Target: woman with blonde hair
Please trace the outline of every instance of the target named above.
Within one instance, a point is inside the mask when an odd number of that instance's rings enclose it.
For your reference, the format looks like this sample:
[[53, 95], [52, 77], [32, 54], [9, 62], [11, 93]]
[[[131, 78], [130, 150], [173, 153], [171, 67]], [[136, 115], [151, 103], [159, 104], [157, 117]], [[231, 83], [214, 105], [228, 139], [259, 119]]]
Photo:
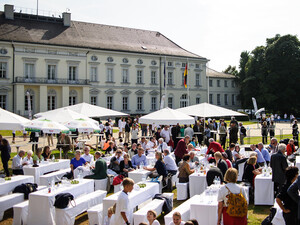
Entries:
[[254, 180], [257, 174], [258, 175], [262, 173], [257, 169], [256, 168], [257, 157], [255, 156], [251, 156], [248, 160], [244, 170], [243, 178], [242, 178], [244, 182], [249, 182], [254, 189]]
[[123, 159], [120, 163], [120, 174], [126, 176], [124, 177], [128, 177], [128, 172], [133, 171], [131, 170], [135, 170], [134, 169], [131, 162], [130, 157], [128, 153], [126, 153], [125, 155], [124, 153]]
[[[245, 192], [244, 188], [243, 188], [237, 184], [238, 172], [235, 168], [229, 168], [226, 172], [224, 180], [228, 183], [219, 189], [218, 196], [218, 219], [217, 224], [220, 225], [221, 223], [222, 217], [223, 215], [223, 225], [246, 225], [247, 223], [247, 204], [245, 196], [247, 196]], [[229, 196], [232, 196], [232, 194], [240, 194], [238, 193], [242, 194], [241, 198], [245, 199], [244, 200], [241, 208], [245, 210], [239, 213], [241, 214], [237, 216], [228, 215], [230, 214], [227, 211], [229, 205], [228, 200], [229, 200]]]
[[154, 167], [152, 168], [144, 167], [144, 169], [150, 171], [155, 172], [156, 170], [156, 173], [153, 173], [152, 177], [164, 176], [163, 177], [165, 178], [167, 176], [167, 172], [166, 167], [164, 161], [163, 163], [162, 153], [157, 151], [155, 154], [155, 157], [157, 161], [156, 162]]

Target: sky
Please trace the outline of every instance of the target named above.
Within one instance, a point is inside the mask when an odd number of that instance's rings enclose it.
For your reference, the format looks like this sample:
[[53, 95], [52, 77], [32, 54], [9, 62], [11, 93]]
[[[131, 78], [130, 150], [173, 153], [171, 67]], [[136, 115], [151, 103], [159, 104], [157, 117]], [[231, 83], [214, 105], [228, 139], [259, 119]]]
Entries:
[[[71, 13], [72, 20], [127, 27], [156, 31], [158, 31], [163, 34], [183, 48], [197, 54], [210, 60], [208, 64], [209, 67], [218, 71], [222, 71], [226, 69], [229, 64], [238, 68], [241, 51], [252, 51], [256, 46], [265, 45], [266, 39], [273, 37], [277, 34], [284, 35], [288, 34], [297, 35], [300, 31], [300, 0], [290, 0], [286, 1], [278, 0], [187, 0], [86, 0], [38, 0], [39, 10], [43, 14], [42, 10], [53, 12], [63, 12], [69, 9]], [[2, 12], [5, 4], [12, 4], [18, 7], [29, 8], [35, 12], [37, 5], [37, 0], [0, 0]]]

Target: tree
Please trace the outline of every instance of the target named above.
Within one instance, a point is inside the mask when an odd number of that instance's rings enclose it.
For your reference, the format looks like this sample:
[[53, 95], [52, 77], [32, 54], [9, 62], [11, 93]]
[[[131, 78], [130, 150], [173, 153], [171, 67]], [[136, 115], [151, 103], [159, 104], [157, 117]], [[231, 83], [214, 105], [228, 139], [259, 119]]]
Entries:
[[266, 39], [266, 46], [258, 46], [250, 53], [245, 51], [241, 53], [240, 60], [239, 71], [236, 76], [241, 89], [239, 97], [244, 108], [252, 107], [251, 97], [255, 97], [259, 106], [264, 107], [268, 110], [275, 112], [288, 113], [292, 113], [296, 114], [300, 112], [300, 101], [297, 100], [300, 93], [298, 86], [300, 79], [300, 43], [297, 37], [292, 35], [287, 35], [283, 36], [277, 35], [275, 37]]
[[238, 73], [238, 71], [237, 71], [235, 66], [233, 66], [229, 65], [223, 72], [224, 73], [234, 75], [236, 76]]

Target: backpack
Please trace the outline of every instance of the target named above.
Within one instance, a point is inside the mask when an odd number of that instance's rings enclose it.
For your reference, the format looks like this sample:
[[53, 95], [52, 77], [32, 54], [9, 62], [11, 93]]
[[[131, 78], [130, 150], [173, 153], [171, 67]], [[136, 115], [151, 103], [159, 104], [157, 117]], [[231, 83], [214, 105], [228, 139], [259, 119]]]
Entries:
[[54, 205], [56, 208], [63, 209], [67, 207], [68, 207], [70, 201], [74, 200], [74, 196], [72, 194], [68, 193], [60, 193], [55, 196], [55, 201]]
[[38, 184], [37, 186], [37, 184], [29, 183], [24, 183], [19, 185], [14, 188], [13, 193], [23, 193], [24, 195], [24, 199], [26, 200], [28, 199], [28, 195], [33, 192], [37, 191]]
[[247, 201], [243, 195], [242, 194], [242, 189], [239, 194], [234, 194], [229, 190], [227, 186], [225, 186], [229, 192], [227, 204], [228, 206], [226, 211], [229, 216], [236, 217], [243, 217], [247, 215], [248, 206]]

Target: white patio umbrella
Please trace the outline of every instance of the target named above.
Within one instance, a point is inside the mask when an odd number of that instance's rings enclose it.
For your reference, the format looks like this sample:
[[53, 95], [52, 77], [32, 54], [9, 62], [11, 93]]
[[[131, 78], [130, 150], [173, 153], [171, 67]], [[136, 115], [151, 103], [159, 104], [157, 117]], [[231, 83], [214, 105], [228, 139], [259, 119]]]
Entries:
[[177, 109], [178, 112], [181, 112], [186, 114], [186, 115], [202, 117], [202, 118], [215, 117], [234, 116], [246, 116], [246, 115], [235, 111], [218, 106], [207, 103], [202, 103], [200, 104], [194, 105], [182, 108]]
[[27, 131], [36, 132], [43, 131], [43, 133], [52, 134], [56, 134], [61, 132], [64, 133], [68, 133], [70, 129], [60, 123], [45, 119], [35, 119], [26, 124], [25, 125], [25, 130]]
[[153, 124], [153, 123], [161, 125], [175, 125], [178, 123], [182, 125], [194, 124], [195, 122], [194, 118], [178, 111], [166, 107], [166, 108], [156, 111], [147, 115], [143, 116], [140, 118], [139, 119], [139, 123], [146, 124]]
[[65, 123], [65, 126], [69, 128], [71, 131], [75, 131], [78, 130], [78, 132], [85, 133], [100, 132], [99, 126], [96, 126], [91, 120], [81, 119], [75, 119], [77, 120], [73, 120], [67, 123]]
[[46, 119], [64, 124], [74, 120], [80, 119], [84, 119], [93, 123], [97, 126], [99, 126], [99, 124], [97, 121], [92, 119], [87, 116], [76, 112], [66, 107], [62, 108], [61, 108], [45, 112], [35, 114], [34, 116], [38, 118], [41, 118]]
[[76, 112], [84, 115], [90, 117], [103, 117], [122, 116], [127, 116], [128, 114], [120, 112], [102, 107], [94, 105], [92, 105], [84, 102], [75, 105], [69, 106], [66, 107]]
[[23, 117], [8, 111], [1, 108], [0, 109], [0, 130], [23, 130], [24, 126], [24, 124], [29, 122], [31, 121]]

